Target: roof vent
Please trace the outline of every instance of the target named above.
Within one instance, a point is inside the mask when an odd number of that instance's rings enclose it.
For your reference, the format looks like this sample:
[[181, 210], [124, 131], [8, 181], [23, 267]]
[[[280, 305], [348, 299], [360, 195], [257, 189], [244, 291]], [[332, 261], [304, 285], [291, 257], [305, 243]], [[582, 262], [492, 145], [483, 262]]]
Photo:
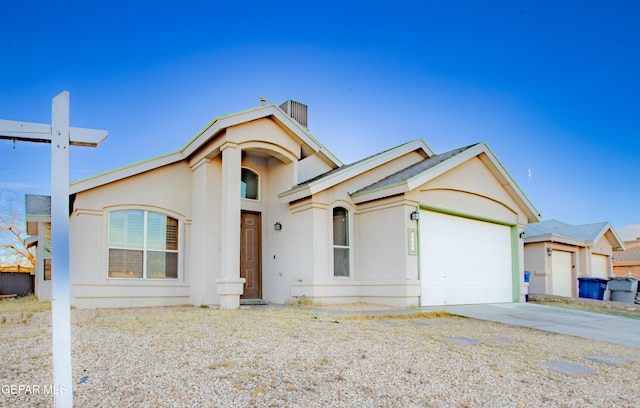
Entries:
[[279, 106], [285, 113], [295, 120], [300, 124], [306, 128], [308, 128], [308, 106], [298, 102], [291, 100], [287, 100]]

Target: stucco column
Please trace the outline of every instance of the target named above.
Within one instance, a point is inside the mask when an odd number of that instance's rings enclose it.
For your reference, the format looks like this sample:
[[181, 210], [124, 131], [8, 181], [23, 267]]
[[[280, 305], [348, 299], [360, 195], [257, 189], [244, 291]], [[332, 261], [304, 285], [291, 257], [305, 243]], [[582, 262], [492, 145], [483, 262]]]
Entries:
[[220, 308], [225, 309], [235, 309], [239, 307], [239, 298], [243, 291], [244, 279], [240, 278], [240, 216], [241, 192], [240, 188], [241, 178], [241, 150], [236, 143], [228, 142], [221, 147], [222, 157], [222, 173], [221, 194], [222, 198], [220, 231], [221, 237], [221, 252], [220, 256], [221, 268], [221, 276], [217, 281], [217, 289], [220, 296]]

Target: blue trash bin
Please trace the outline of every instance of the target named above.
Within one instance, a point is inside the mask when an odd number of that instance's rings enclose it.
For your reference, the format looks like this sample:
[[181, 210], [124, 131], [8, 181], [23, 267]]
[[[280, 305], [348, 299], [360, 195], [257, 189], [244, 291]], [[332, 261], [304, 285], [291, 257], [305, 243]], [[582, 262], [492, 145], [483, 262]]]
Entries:
[[607, 287], [608, 280], [599, 278], [584, 277], [578, 278], [579, 282], [579, 297], [583, 298], [587, 298], [599, 300], [603, 300], [605, 291]]
[[[530, 281], [530, 272], [526, 271], [524, 273], [524, 281], [525, 283], [529, 283]], [[525, 302], [528, 302], [528, 292], [525, 296]]]

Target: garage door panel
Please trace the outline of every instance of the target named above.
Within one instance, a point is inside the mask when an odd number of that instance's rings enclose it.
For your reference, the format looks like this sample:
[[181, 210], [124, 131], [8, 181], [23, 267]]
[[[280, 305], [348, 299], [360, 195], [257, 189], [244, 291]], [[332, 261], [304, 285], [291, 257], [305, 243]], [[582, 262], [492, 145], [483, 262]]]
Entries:
[[551, 291], [553, 295], [567, 297], [571, 297], [573, 292], [572, 253], [566, 251], [554, 250], [552, 254], [551, 277]]
[[606, 255], [592, 254], [592, 271], [591, 276], [603, 279], [608, 279], [608, 258]]
[[422, 290], [422, 305], [467, 304], [512, 301], [511, 231], [509, 227], [471, 219], [427, 211], [422, 211], [420, 223], [420, 242]]

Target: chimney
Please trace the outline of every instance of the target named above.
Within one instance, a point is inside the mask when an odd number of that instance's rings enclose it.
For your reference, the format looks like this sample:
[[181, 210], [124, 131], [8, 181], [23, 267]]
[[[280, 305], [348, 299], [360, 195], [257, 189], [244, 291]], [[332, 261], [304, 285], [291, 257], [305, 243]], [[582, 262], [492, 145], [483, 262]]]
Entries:
[[287, 100], [279, 106], [284, 112], [299, 123], [299, 124], [308, 129], [308, 109], [307, 105], [291, 100]]

